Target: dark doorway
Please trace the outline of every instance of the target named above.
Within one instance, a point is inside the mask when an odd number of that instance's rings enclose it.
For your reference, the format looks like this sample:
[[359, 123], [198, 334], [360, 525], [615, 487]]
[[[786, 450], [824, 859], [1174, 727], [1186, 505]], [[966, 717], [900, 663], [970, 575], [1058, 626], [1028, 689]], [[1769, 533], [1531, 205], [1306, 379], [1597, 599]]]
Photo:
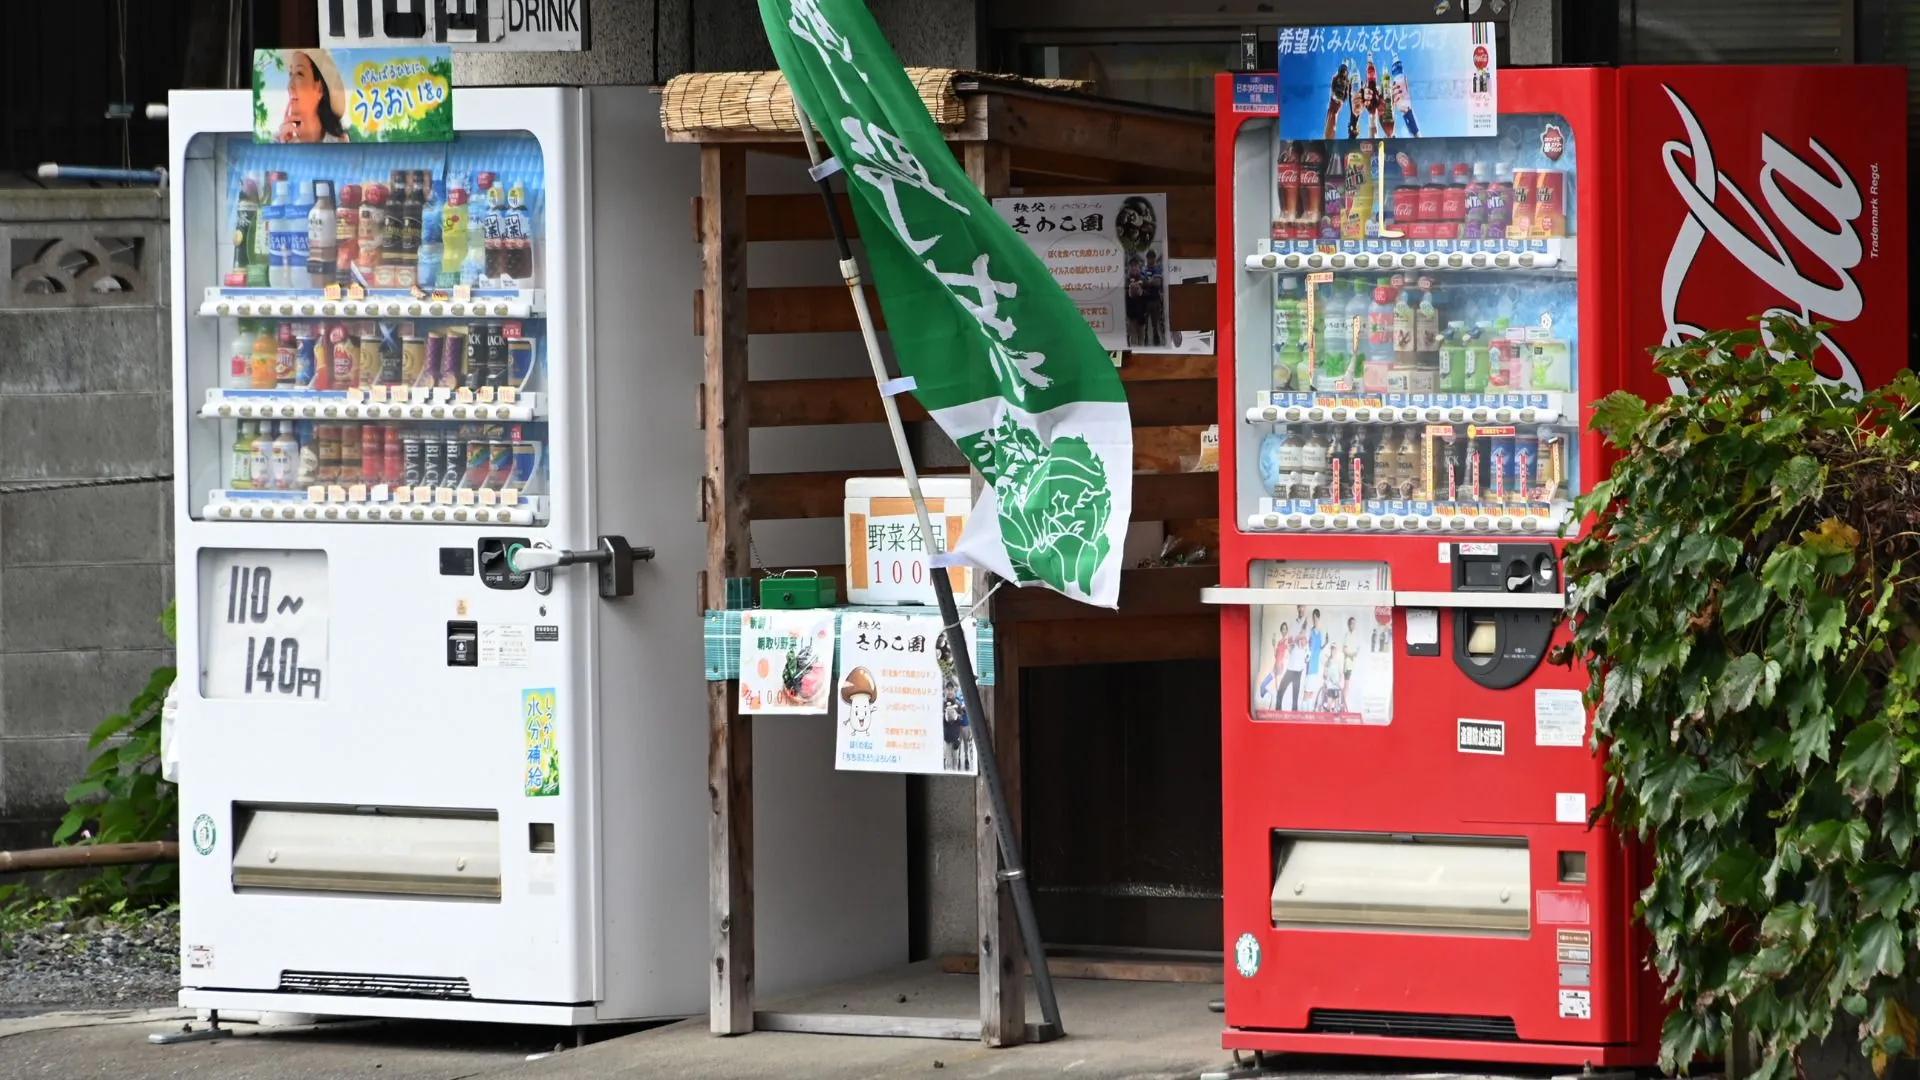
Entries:
[[1023, 795], [1026, 848], [1042, 935], [1047, 944], [1093, 950], [1173, 950], [1218, 953], [1221, 948], [1221, 815], [1219, 666], [1215, 659], [1028, 669], [1022, 672]]

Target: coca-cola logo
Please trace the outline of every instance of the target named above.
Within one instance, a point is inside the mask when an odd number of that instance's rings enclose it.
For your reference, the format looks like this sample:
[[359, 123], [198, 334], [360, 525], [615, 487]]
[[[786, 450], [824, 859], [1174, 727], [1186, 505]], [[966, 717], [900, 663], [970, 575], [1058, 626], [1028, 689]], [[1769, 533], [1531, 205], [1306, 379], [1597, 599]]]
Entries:
[[[1673, 242], [1661, 282], [1661, 303], [1666, 325], [1662, 345], [1674, 347], [1706, 332], [1703, 327], [1687, 321], [1679, 310], [1690, 270], [1709, 236], [1737, 262], [1786, 301], [1765, 310], [1763, 317], [1784, 315], [1804, 322], [1851, 323], [1863, 313], [1863, 294], [1853, 274], [1865, 252], [1857, 223], [1864, 207], [1859, 185], [1821, 141], [1808, 137], [1807, 145], [1824, 170], [1763, 132], [1759, 181], [1768, 214], [1764, 217], [1749, 196], [1717, 167], [1712, 143], [1692, 109], [1671, 86], [1663, 86], [1685, 129], [1687, 140], [1667, 140], [1660, 149], [1666, 172], [1689, 211]], [[1858, 368], [1826, 331], [1818, 336], [1824, 350], [1822, 379], [1858, 391], [1863, 387]], [[1776, 229], [1774, 222], [1817, 259], [1823, 280], [1807, 275]], [[1719, 209], [1723, 196], [1741, 209], [1750, 225], [1736, 224]], [[1811, 218], [1801, 205], [1819, 207], [1832, 224]], [[1684, 380], [1669, 378], [1673, 393], [1686, 393]]]
[[1546, 158], [1551, 161], [1559, 161], [1565, 152], [1566, 140], [1564, 132], [1557, 124], [1549, 123], [1543, 129], [1541, 137], [1541, 151]]
[[1476, 45], [1473, 52], [1473, 64], [1476, 69], [1483, 71], [1488, 68], [1490, 60], [1489, 52], [1484, 45]]

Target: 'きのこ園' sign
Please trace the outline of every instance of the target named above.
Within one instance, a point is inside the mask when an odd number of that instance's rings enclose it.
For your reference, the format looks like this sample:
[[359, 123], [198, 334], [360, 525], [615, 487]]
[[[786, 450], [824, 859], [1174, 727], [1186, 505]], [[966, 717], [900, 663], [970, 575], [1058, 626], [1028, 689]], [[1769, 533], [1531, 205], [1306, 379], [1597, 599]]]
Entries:
[[[973, 775], [977, 768], [964, 701], [938, 616], [847, 612], [841, 619], [839, 651], [841, 675], [837, 689], [836, 767], [843, 770], [931, 774]], [[963, 629], [970, 650], [976, 650], [974, 621], [966, 618]]]

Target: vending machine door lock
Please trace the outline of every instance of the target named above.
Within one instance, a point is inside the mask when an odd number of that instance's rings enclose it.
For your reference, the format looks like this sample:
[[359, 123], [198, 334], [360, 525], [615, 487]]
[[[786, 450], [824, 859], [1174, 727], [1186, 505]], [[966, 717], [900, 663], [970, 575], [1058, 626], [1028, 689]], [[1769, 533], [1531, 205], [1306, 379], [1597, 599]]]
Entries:
[[[1524, 681], [1543, 661], [1557, 617], [1550, 609], [1460, 606], [1454, 610], [1454, 657], [1457, 666], [1478, 684], [1495, 689], [1508, 689]], [[1463, 593], [1556, 594], [1559, 576], [1554, 548], [1547, 543], [1459, 543], [1451, 557], [1454, 591]]]
[[598, 592], [604, 599], [631, 596], [633, 592], [633, 567], [636, 560], [649, 562], [656, 554], [651, 547], [634, 547], [623, 537], [602, 535], [595, 549], [583, 551], [570, 551], [515, 544], [507, 550], [507, 565], [513, 573], [541, 573], [559, 567], [586, 564], [598, 566]]

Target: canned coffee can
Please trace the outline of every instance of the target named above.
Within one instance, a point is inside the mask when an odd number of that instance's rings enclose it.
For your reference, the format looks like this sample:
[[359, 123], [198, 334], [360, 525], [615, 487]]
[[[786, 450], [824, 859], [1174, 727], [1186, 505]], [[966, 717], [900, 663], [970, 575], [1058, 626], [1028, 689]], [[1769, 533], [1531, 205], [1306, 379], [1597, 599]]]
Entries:
[[499, 322], [488, 322], [486, 326], [486, 365], [484, 375], [484, 386], [498, 388], [506, 385], [510, 362], [503, 330]]
[[466, 442], [465, 451], [465, 467], [460, 486], [464, 488], [478, 488], [486, 486], [490, 464], [490, 449], [488, 441], [483, 439], [471, 439]]
[[438, 435], [430, 434], [421, 437], [423, 464], [419, 484], [428, 487], [440, 487], [444, 468], [444, 442]]
[[381, 345], [378, 336], [369, 334], [360, 337], [359, 350], [358, 385], [364, 387], [379, 385], [383, 366]]
[[535, 356], [535, 344], [531, 339], [521, 338], [508, 338], [507, 343], [509, 358], [509, 384], [518, 387], [525, 387], [530, 380]]
[[512, 468], [510, 486], [523, 491], [527, 490], [531, 485], [539, 464], [541, 448], [540, 443], [528, 441], [514, 441], [512, 445]]
[[384, 483], [385, 453], [383, 428], [374, 424], [363, 424], [359, 440], [360, 454], [360, 482], [370, 485]]
[[353, 425], [343, 425], [339, 427], [338, 448], [338, 465], [336, 482], [342, 484], [354, 484], [362, 482], [362, 440], [360, 432]]
[[443, 470], [440, 487], [445, 488], [459, 488], [464, 473], [463, 442], [455, 430], [450, 429], [440, 438], [443, 445]]
[[446, 333], [442, 346], [436, 377], [439, 386], [451, 389], [460, 386], [464, 364], [467, 336], [463, 330], [453, 329]]
[[483, 324], [474, 324], [468, 328], [464, 341], [463, 359], [460, 386], [475, 391], [481, 387], [486, 369], [486, 333]]
[[408, 387], [424, 385], [428, 353], [426, 340], [417, 336], [406, 336], [402, 338], [401, 355], [402, 366], [400, 382]]
[[409, 433], [402, 436], [403, 455], [401, 483], [406, 486], [418, 486], [423, 484], [424, 456], [424, 444], [426, 440], [418, 434]]
[[338, 339], [330, 345], [331, 379], [331, 389], [346, 389], [357, 385], [357, 372], [358, 366], [357, 343], [337, 328], [334, 333]]
[[326, 424], [316, 426], [317, 454], [317, 467], [316, 482], [322, 484], [339, 483], [341, 460], [341, 428], [337, 425]]
[[297, 385], [298, 367], [298, 341], [290, 343], [283, 343], [277, 346], [275, 364], [275, 380], [277, 388], [288, 389]]
[[405, 455], [403, 435], [397, 426], [388, 425], [383, 431], [383, 467], [381, 477], [382, 482], [391, 485], [400, 485], [405, 475]]
[[490, 439], [488, 443], [489, 458], [488, 463], [488, 487], [499, 488], [506, 486], [511, 478], [514, 463], [512, 442], [502, 439]]

